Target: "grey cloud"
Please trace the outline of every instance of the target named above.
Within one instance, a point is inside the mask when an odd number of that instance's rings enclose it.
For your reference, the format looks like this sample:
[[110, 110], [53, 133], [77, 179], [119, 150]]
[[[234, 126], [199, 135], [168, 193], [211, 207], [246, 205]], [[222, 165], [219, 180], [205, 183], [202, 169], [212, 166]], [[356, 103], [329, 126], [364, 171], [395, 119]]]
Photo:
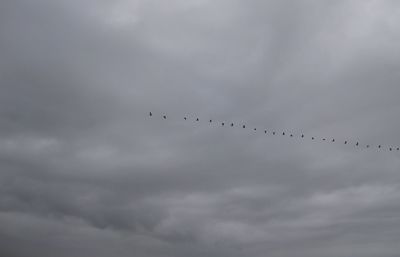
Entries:
[[[400, 196], [399, 156], [397, 152], [377, 151], [376, 145], [400, 146], [398, 114], [399, 76], [399, 4], [394, 1], [229, 1], [225, 0], [119, 1], [5, 1], [0, 2], [0, 256], [75, 256], [266, 256], [378, 256], [389, 257], [398, 255]], [[374, 151], [352, 147], [356, 141], [371, 145]], [[295, 138], [271, 135], [271, 131], [294, 133]], [[336, 138], [336, 143], [323, 143], [321, 137]], [[234, 122], [235, 128], [220, 126], [220, 122]], [[343, 140], [350, 140], [350, 145], [343, 145]], [[306, 139], [298, 138], [304, 132]]]

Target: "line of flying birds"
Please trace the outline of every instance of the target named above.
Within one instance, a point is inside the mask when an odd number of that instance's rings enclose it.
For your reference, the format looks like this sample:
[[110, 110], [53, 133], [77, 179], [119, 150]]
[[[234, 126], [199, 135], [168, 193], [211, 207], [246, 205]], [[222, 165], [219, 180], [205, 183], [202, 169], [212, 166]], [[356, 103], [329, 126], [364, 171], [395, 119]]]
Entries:
[[[235, 125], [234, 123], [230, 123], [220, 122], [221, 126], [227, 126], [234, 127]], [[387, 149], [390, 151], [395, 151], [393, 150], [400, 151], [400, 147], [388, 147]], [[289, 134], [285, 132], [281, 132], [283, 136], [288, 135], [291, 137], [295, 137], [294, 136], [293, 134]], [[385, 149], [383, 145], [377, 145], [377, 148], [380, 149]], [[277, 131], [272, 131], [272, 135], [277, 135], [281, 133], [275, 132]], [[359, 147], [362, 145], [357, 141], [355, 144], [355, 146]], [[346, 145], [351, 143], [347, 140], [346, 139], [343, 143]], [[167, 117], [165, 114], [161, 116], [163, 119], [167, 119]], [[149, 112], [149, 116], [152, 117], [154, 113], [150, 112]], [[365, 145], [366, 148], [371, 148], [371, 145], [367, 145], [369, 144]], [[211, 119], [210, 118], [209, 123], [211, 123], [216, 122]], [[244, 130], [246, 127], [246, 125], [241, 125], [241, 126]], [[305, 134], [301, 134], [301, 138], [305, 138]], [[186, 121], [187, 120], [188, 120], [187, 116], [182, 118]], [[322, 138], [323, 141], [328, 141], [327, 138]], [[334, 139], [331, 140], [332, 144], [333, 143], [337, 141]], [[315, 137], [311, 137], [311, 140], [316, 140], [316, 138]], [[194, 119], [198, 122], [201, 120], [198, 118]], [[266, 134], [269, 132], [266, 130], [264, 130], [264, 133]], [[253, 128], [254, 131], [257, 131], [257, 128]]]

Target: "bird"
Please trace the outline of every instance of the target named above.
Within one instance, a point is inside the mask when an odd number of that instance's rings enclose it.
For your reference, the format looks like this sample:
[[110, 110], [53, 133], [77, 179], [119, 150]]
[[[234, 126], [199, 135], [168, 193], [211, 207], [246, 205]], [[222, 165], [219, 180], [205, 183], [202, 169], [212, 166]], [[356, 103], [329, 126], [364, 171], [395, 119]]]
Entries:
[[347, 141], [345, 141], [344, 144], [347, 144]]
[[254, 128], [254, 131], [256, 131], [256, 128]]
[[357, 146], [360, 144], [357, 142], [356, 145]]
[[390, 151], [392, 151], [392, 148], [389, 148]]
[[285, 135], [285, 132], [283, 132], [282, 135]]
[[335, 142], [335, 139], [332, 139], [332, 142]]
[[301, 137], [304, 138], [304, 134], [302, 134]]
[[199, 121], [199, 118], [197, 118], [196, 121]]
[[224, 122], [222, 122], [222, 126], [224, 126]]
[[234, 123], [231, 123], [231, 127], [235, 126], [234, 125]]
[[293, 134], [290, 134], [290, 137], [293, 137]]
[[210, 118], [209, 122], [212, 123], [212, 120]]
[[323, 142], [324, 141], [327, 139], [323, 138]]
[[312, 141], [313, 140], [316, 138], [312, 137]]
[[164, 115], [163, 118], [166, 119], [166, 115]]
[[267, 130], [264, 130], [265, 135], [267, 132]]
[[241, 126], [244, 128], [245, 128], [245, 125]]
[[184, 120], [187, 120], [186, 116], [185, 118], [184, 116]]
[[379, 145], [378, 148], [381, 148], [381, 145]]
[[149, 114], [149, 116], [152, 116], [153, 115], [151, 111]]
[[369, 145], [365, 146], [368, 148], [371, 146]]
[[400, 148], [397, 148], [397, 152], [398, 150], [399, 152]]
[[274, 135], [277, 133], [274, 131], [273, 134]]

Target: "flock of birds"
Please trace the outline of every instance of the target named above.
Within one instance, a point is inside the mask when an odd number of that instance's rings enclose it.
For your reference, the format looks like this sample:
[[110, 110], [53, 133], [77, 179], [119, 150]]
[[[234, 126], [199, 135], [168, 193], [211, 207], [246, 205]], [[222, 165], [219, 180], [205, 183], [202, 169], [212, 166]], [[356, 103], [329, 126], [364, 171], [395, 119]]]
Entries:
[[[377, 145], [377, 148], [381, 150], [398, 151], [400, 151], [400, 147], [385, 147], [382, 145]], [[220, 125], [223, 126], [228, 126], [233, 127], [236, 125], [233, 123], [228, 124], [230, 123], [221, 122]], [[294, 137], [294, 134], [290, 134], [285, 132], [282, 132], [282, 136], [289, 135], [290, 137]], [[362, 147], [362, 145], [357, 141], [353, 144], [357, 147]], [[271, 131], [272, 135], [277, 135], [281, 133], [279, 131], [279, 133], [275, 131]], [[163, 114], [162, 117], [165, 121], [167, 119], [167, 115]], [[346, 140], [343, 143], [346, 145], [350, 144], [350, 141]], [[364, 146], [366, 147], [364, 148], [372, 148], [372, 146], [368, 144]], [[301, 139], [307, 137], [303, 134], [300, 135]], [[149, 111], [149, 116], [152, 117], [154, 113], [150, 112]], [[334, 138], [330, 140], [333, 143], [337, 141]], [[216, 122], [211, 119], [210, 118], [209, 123], [211, 123]], [[326, 139], [328, 138], [322, 138], [322, 141], [330, 141]], [[188, 117], [183, 117], [184, 121], [188, 120]], [[247, 125], [241, 125], [242, 128], [245, 129]], [[311, 137], [311, 140], [316, 140], [316, 137]], [[198, 122], [201, 120], [198, 118], [194, 119]], [[266, 130], [264, 130], [264, 134], [266, 134], [269, 132]], [[253, 128], [254, 131], [257, 131], [257, 128]]]

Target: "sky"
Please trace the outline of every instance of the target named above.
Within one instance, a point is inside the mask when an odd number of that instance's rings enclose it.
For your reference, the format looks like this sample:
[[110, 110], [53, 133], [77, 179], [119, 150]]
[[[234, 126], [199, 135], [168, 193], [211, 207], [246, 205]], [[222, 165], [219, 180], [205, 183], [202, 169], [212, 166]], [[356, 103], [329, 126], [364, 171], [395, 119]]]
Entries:
[[[400, 85], [400, 2], [392, 0], [317, 1], [205, 0], [85, 0], [0, 0], [0, 257], [107, 257], [111, 256], [166, 257], [236, 257], [240, 256], [303, 257], [395, 257], [400, 251], [400, 153], [387, 148], [400, 146]], [[295, 137], [281, 136], [283, 131]], [[220, 125], [234, 123], [234, 127]]]

